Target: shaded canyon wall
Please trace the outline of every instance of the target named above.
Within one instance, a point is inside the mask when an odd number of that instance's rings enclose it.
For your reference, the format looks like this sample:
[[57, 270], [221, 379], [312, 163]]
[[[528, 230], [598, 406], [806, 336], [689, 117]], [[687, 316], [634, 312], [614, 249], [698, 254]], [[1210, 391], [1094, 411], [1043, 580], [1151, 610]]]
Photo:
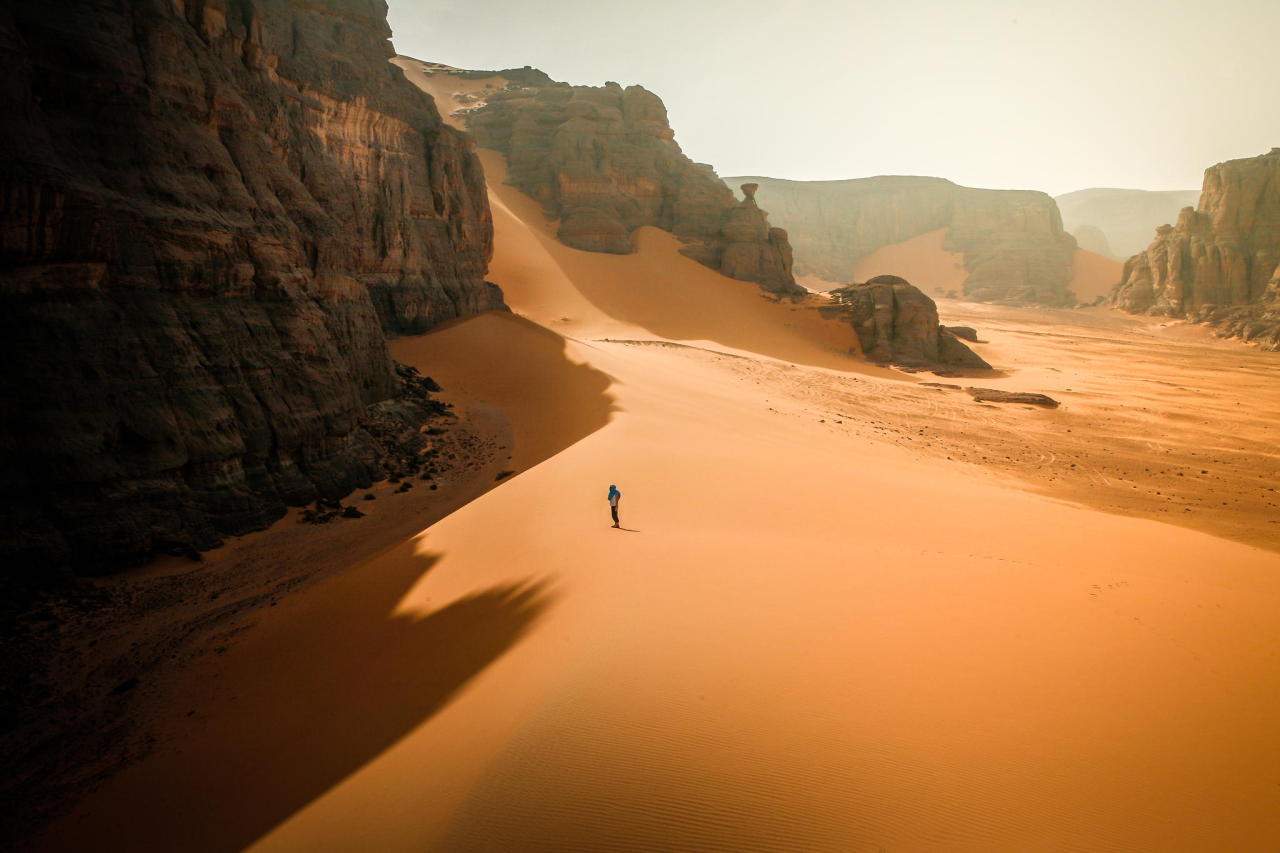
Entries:
[[221, 535], [259, 528], [283, 514], [285, 505], [342, 494], [379, 476], [377, 432], [393, 424], [411, 432], [424, 407], [402, 396], [411, 378], [398, 375], [385, 347], [386, 332], [419, 332], [450, 318], [503, 306], [499, 290], [483, 281], [491, 249], [491, 224], [481, 168], [465, 136], [443, 125], [431, 101], [394, 69], [383, 0], [48, 0], [6, 5], [0, 16], [5, 121], [0, 129], [3, 230], [0, 239], [0, 392], [6, 402], [0, 424], [0, 552], [15, 570], [57, 563], [97, 571], [139, 561], [157, 550], [196, 551], [216, 544]]

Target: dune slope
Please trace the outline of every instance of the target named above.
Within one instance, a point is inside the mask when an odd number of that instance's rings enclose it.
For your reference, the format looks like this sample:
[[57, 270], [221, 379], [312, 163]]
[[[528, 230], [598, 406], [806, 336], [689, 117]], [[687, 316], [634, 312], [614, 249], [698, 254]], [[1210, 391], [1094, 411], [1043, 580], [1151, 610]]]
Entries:
[[[499, 184], [489, 158], [497, 247], [490, 273], [520, 317], [488, 315], [392, 344], [395, 356], [432, 372], [465, 417], [496, 413], [508, 421], [513, 477], [438, 522], [275, 607], [222, 658], [216, 691], [195, 672], [170, 701], [177, 719], [195, 689], [203, 689], [198, 729], [167, 728], [168, 747], [115, 780], [47, 838], [48, 843], [224, 849], [230, 839], [263, 851], [322, 850], [1264, 850], [1280, 839], [1276, 793], [1280, 564], [1265, 486], [1278, 463], [1263, 439], [1266, 418], [1237, 418], [1246, 445], [1224, 436], [1217, 451], [1247, 507], [1181, 526], [1156, 522], [1159, 507], [1118, 500], [1100, 513], [1100, 483], [1064, 496], [1052, 485], [1083, 461], [1100, 470], [1089, 422], [1102, 409], [1117, 433], [1154, 423], [1169, 450], [1223, 430], [1175, 418], [1220, 371], [1145, 393], [1141, 418], [1115, 396], [1139, 385], [1116, 367], [1169, 353], [1240, 361], [1269, 413], [1279, 404], [1261, 353], [1175, 338], [1136, 319], [1099, 329], [1089, 313], [1028, 315], [970, 308], [990, 323], [983, 355], [1017, 370], [992, 385], [1062, 393], [1062, 410], [999, 409], [850, 360], [843, 331], [680, 258], [666, 235], [642, 232], [636, 256], [590, 256], [557, 245], [533, 203]], [[610, 528], [604, 490], [621, 487], [623, 530]], [[313, 751], [271, 751], [303, 729]], [[372, 736], [361, 727], [360, 708], [386, 723]], [[309, 671], [302, 695], [286, 688], [296, 667]], [[1135, 465], [1114, 477], [1136, 487], [1146, 475]], [[1070, 362], [1070, 375], [1056, 376], [1045, 360]]]

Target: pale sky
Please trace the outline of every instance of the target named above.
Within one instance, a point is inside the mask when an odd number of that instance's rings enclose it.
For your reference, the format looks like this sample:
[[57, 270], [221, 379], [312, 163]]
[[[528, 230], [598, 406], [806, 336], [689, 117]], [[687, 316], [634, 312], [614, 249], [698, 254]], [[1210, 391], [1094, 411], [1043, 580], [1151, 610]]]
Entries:
[[976, 187], [1037, 189], [1056, 194], [1093, 186], [1169, 189], [1199, 189], [1204, 168], [1220, 161], [1265, 153], [1280, 143], [1280, 0], [847, 0], [388, 0], [396, 50], [417, 58], [478, 70], [531, 65], [572, 84], [639, 83], [665, 99], [677, 140], [692, 159], [713, 164], [721, 175], [756, 175], [807, 180], [898, 174], [935, 175]]

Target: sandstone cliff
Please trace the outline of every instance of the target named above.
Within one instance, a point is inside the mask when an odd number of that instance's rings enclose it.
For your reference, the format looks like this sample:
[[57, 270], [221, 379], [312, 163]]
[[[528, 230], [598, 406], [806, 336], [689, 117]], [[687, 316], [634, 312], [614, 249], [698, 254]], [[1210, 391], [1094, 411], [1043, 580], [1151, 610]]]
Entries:
[[1113, 303], [1124, 310], [1180, 317], [1213, 324], [1228, 334], [1256, 341], [1268, 349], [1280, 349], [1280, 148], [1273, 148], [1268, 154], [1220, 163], [1206, 170], [1199, 206], [1183, 208], [1175, 224], [1160, 226], [1150, 247], [1126, 262], [1123, 281], [1114, 293]]
[[1054, 200], [1041, 192], [971, 189], [937, 177], [889, 176], [849, 180], [805, 182], [756, 177], [726, 178], [727, 183], [750, 181], [760, 184], [759, 197], [788, 228], [796, 255], [796, 272], [835, 282], [846, 281], [856, 261], [876, 250], [937, 229], [948, 229], [944, 248], [963, 253], [967, 274], [963, 297], [973, 300], [1069, 305], [1075, 301], [1069, 290], [1076, 241], [1064, 231]]
[[501, 307], [501, 294], [483, 280], [491, 248], [491, 225], [482, 172], [466, 137], [443, 125], [432, 103], [393, 67], [383, 0], [115, 0], [94, 4], [47, 0], [0, 9], [0, 45], [6, 71], [0, 90], [6, 118], [0, 129], [4, 215], [0, 249], [0, 340], [3, 350], [0, 488], [0, 557], [15, 570], [61, 562], [98, 570], [139, 560], [159, 549], [198, 550], [280, 517], [286, 504], [339, 495], [380, 475], [379, 445], [364, 424], [398, 422], [409, 431], [425, 412], [419, 402], [399, 403], [403, 388], [387, 352], [384, 332], [417, 332], [459, 315]]
[[632, 251], [631, 231], [648, 224], [671, 232], [687, 242], [685, 254], [731, 277], [756, 282], [770, 292], [787, 295], [804, 294], [794, 281], [790, 245], [785, 230], [769, 226], [767, 215], [748, 194], [740, 203], [707, 165], [694, 163], [680, 151], [660, 97], [638, 85], [624, 88], [614, 82], [596, 88], [555, 83], [531, 68], [505, 72], [465, 72], [456, 75], [462, 79], [505, 78], [505, 86], [468, 101], [467, 126], [481, 145], [498, 150], [508, 157], [510, 183], [541, 202], [559, 222], [558, 237], [568, 245], [583, 250], [626, 254]]

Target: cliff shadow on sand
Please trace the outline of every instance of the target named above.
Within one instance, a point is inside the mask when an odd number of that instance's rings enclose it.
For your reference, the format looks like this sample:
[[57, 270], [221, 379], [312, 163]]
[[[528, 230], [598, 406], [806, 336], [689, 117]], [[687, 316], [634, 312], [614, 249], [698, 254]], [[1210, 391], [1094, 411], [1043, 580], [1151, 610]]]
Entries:
[[[446, 476], [440, 493], [420, 486], [402, 497], [388, 484], [360, 521], [355, 539], [343, 527], [281, 524], [214, 553], [178, 595], [166, 574], [128, 579], [123, 601], [150, 600], [150, 609], [136, 620], [123, 611], [127, 627], [102, 640], [91, 623], [60, 637], [58, 655], [108, 673], [126, 670], [141, 675], [141, 686], [123, 697], [99, 695], [114, 685], [101, 680], [63, 691], [40, 706], [70, 716], [56, 744], [30, 742], [22, 748], [53, 752], [58, 760], [8, 794], [16, 812], [37, 800], [45, 805], [9, 831], [24, 834], [59, 812], [75, 809], [36, 838], [34, 849], [104, 849], [96, 840], [111, 827], [109, 849], [137, 849], [139, 838], [158, 849], [240, 850], [338, 783], [448, 704], [459, 688], [526, 636], [552, 599], [534, 578], [477, 589], [423, 615], [393, 613], [397, 603], [442, 556], [422, 549], [419, 533], [471, 500], [558, 453], [606, 425], [614, 411], [608, 375], [567, 357], [565, 338], [521, 318], [496, 312], [444, 325], [431, 334], [393, 339], [390, 346], [406, 364], [446, 366], [442, 396], [457, 406], [465, 423], [505, 451], [470, 474]], [[125, 727], [103, 748], [104, 734], [90, 728], [106, 717]], [[296, 581], [280, 582], [281, 561], [308, 567]], [[415, 495], [440, 501], [411, 507]]]
[[[443, 709], [469, 681], [508, 652], [530, 632], [554, 600], [543, 579], [499, 585], [462, 596], [427, 613], [397, 612], [402, 597], [444, 557], [407, 541], [314, 592], [286, 602], [240, 644], [223, 655], [207, 657], [183, 676], [155, 725], [162, 748], [152, 758], [121, 772], [79, 810], [35, 840], [34, 850], [239, 850], [247, 847]], [[218, 688], [235, 684], [234, 696]]]

